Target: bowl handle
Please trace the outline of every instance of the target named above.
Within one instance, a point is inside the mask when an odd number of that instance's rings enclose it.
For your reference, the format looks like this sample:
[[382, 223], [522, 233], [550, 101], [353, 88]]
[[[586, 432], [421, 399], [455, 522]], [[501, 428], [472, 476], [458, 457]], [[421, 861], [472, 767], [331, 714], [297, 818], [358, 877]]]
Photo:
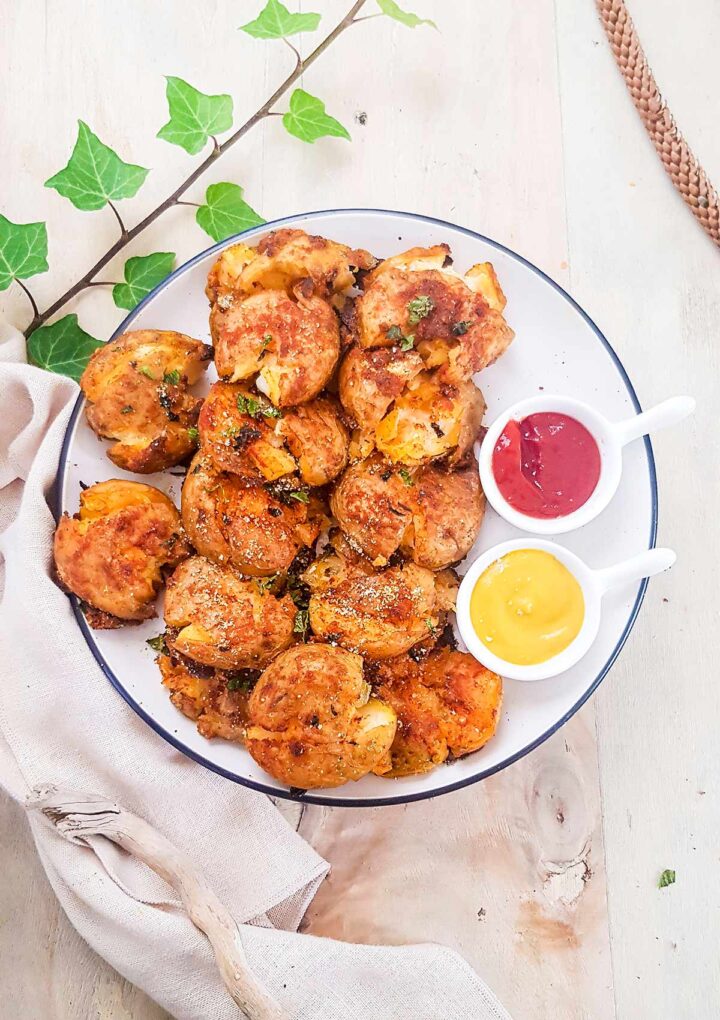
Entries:
[[652, 576], [670, 568], [676, 562], [676, 555], [673, 550], [666, 548], [654, 548], [646, 551], [618, 564], [607, 568], [594, 571], [595, 578], [599, 585], [602, 593], [611, 588]]
[[676, 396], [667, 399], [646, 411], [613, 425], [612, 429], [622, 446], [653, 431], [678, 423], [694, 412], [696, 404], [694, 398], [687, 396]]

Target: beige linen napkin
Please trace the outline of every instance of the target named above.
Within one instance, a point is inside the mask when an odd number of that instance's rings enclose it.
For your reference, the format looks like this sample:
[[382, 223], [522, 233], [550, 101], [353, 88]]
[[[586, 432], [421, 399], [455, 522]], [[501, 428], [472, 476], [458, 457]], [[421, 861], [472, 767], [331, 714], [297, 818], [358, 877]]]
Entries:
[[[0, 322], [0, 725], [0, 783], [21, 803], [32, 787], [44, 783], [101, 794], [142, 816], [191, 858], [239, 924], [250, 967], [293, 1019], [311, 1020], [509, 1020], [508, 1015], [469, 966], [454, 952], [432, 945], [389, 948], [352, 945], [295, 933], [304, 912], [328, 866], [291, 828], [265, 796], [229, 782], [181, 755], [145, 725], [108, 684], [80, 634], [68, 600], [51, 579], [53, 519], [48, 503], [67, 420], [78, 391], [73, 381], [25, 365], [23, 337]], [[77, 931], [108, 962], [180, 1020], [237, 1020], [239, 1012], [222, 985], [208, 942], [186, 917], [174, 892], [152, 872], [103, 837], [92, 837], [89, 847], [66, 842], [40, 814], [28, 815], [38, 852], [57, 897]]]

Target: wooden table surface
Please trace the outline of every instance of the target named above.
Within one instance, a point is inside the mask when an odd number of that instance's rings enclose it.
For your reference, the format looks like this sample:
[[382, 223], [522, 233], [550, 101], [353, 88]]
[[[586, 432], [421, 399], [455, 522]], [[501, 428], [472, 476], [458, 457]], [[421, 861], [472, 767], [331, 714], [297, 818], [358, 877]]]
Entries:
[[[351, 28], [307, 72], [302, 84], [352, 129], [352, 144], [331, 138], [309, 146], [287, 136], [277, 120], [266, 120], [225, 155], [206, 181], [231, 180], [243, 185], [247, 200], [268, 219], [304, 209], [353, 205], [417, 210], [470, 226], [519, 251], [570, 290], [608, 336], [626, 365], [644, 405], [682, 391], [696, 395], [699, 408], [693, 422], [657, 438], [655, 450], [660, 481], [660, 541], [678, 550], [678, 566], [651, 584], [643, 611], [623, 655], [588, 707], [535, 753], [487, 782], [439, 800], [398, 808], [354, 811], [308, 807], [296, 823], [334, 867], [305, 919], [308, 931], [362, 941], [436, 940], [458, 948], [493, 988], [517, 1020], [707, 1020], [720, 1014], [720, 860], [717, 564], [720, 459], [717, 421], [720, 302], [718, 254], [674, 193], [630, 103], [589, 0], [407, 0], [407, 6], [437, 21], [440, 31], [409, 29], [380, 17]], [[197, 5], [127, 0], [124, 4], [3, 0], [2, 15], [0, 211], [14, 221], [48, 220], [52, 272], [32, 282], [41, 305], [46, 305], [111, 244], [117, 229], [110, 212], [81, 213], [41, 183], [66, 163], [79, 116], [128, 160], [153, 168], [145, 188], [122, 208], [132, 224], [174, 188], [193, 166], [193, 158], [154, 137], [166, 118], [163, 74], [182, 76], [205, 92], [232, 92], [238, 117], [252, 113], [291, 69], [293, 56], [280, 42], [255, 41], [235, 29], [258, 13], [260, 0], [209, 0]], [[91, 1018], [158, 1020], [166, 1014], [94, 955], [73, 931], [53, 900], [19, 807], [0, 797], [0, 1015], [27, 1020]], [[714, 1], [630, 0], [629, 5], [656, 75], [683, 130], [716, 184], [720, 179], [719, 85], [720, 9]], [[189, 210], [180, 208], [155, 223], [132, 251], [175, 250], [181, 261], [207, 245]], [[100, 287], [75, 304], [87, 329], [102, 337], [120, 316]], [[349, 0], [287, 1], [291, 9], [322, 11], [325, 30], [345, 13]], [[27, 321], [23, 295], [13, 287], [2, 295], [4, 311], [21, 326]], [[656, 880], [664, 868], [676, 869], [677, 884], [659, 891]], [[313, 37], [298, 36], [298, 46], [307, 54]]]

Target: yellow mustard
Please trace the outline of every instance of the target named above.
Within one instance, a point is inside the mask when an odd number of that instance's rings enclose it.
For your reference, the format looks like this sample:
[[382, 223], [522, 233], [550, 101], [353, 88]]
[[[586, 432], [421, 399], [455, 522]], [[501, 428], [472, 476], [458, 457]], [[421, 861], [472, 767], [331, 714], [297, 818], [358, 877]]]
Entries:
[[509, 552], [489, 566], [478, 579], [471, 596], [470, 609], [471, 621], [481, 641], [498, 657], [518, 665], [534, 665], [544, 662], [569, 646], [581, 629], [585, 610], [582, 589], [575, 577], [555, 556], [544, 550], [529, 548]]

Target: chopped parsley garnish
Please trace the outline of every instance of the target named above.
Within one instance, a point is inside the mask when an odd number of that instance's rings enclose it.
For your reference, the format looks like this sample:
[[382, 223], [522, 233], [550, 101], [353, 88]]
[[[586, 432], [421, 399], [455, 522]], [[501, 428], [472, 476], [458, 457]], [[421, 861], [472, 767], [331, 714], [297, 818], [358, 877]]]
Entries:
[[392, 325], [386, 332], [387, 338], [394, 341], [399, 341], [399, 346], [402, 351], [407, 351], [413, 347], [415, 338], [413, 334], [404, 335], [401, 328], [397, 325]]
[[191, 426], [187, 428], [187, 432], [190, 439], [196, 442], [199, 436], [199, 429], [195, 426]]
[[431, 619], [425, 619], [426, 626], [430, 634], [434, 636], [436, 628]]
[[257, 579], [257, 584], [260, 594], [264, 594], [271, 589], [278, 579], [279, 575], [280, 574], [276, 573], [268, 577]]
[[309, 626], [309, 610], [305, 609], [299, 609], [296, 614], [293, 629], [294, 633], [300, 634], [304, 637], [305, 636]]
[[124, 415], [124, 414], [128, 414], [134, 412], [134, 408], [130, 405], [127, 405], [122, 408], [120, 413]]
[[414, 334], [408, 334], [410, 335], [403, 336], [400, 342], [399, 346], [401, 351], [405, 351], [409, 350], [413, 348], [415, 339]]
[[264, 487], [271, 497], [287, 506], [291, 506], [293, 501], [304, 503], [309, 503], [309, 493], [307, 489], [297, 488], [297, 481], [289, 477], [282, 477], [273, 481], [264, 483]]
[[393, 340], [399, 340], [403, 338], [403, 333], [401, 328], [397, 325], [393, 325], [387, 330], [386, 334], [387, 338]]
[[179, 370], [175, 369], [168, 372], [164, 373], [163, 378], [163, 382], [169, 385], [175, 386], [179, 384], [181, 377]]
[[227, 680], [226, 687], [228, 691], [235, 691], [242, 690], [249, 691], [253, 688], [259, 677], [261, 671], [252, 669], [242, 669], [231, 674]]
[[263, 337], [263, 347], [267, 347], [272, 341], [272, 334], [268, 333], [266, 333]]
[[137, 371], [141, 374], [150, 379], [154, 381], [155, 377], [147, 366], [142, 365], [137, 367]]
[[146, 640], [146, 643], [156, 652], [160, 654], [167, 655], [169, 654], [165, 640], [165, 634], [161, 633], [154, 637]]
[[661, 874], [658, 881], [658, 888], [663, 888], [675, 883], [676, 879], [676, 874], [675, 870], [669, 869], [665, 869]]
[[398, 473], [404, 484], [408, 487], [412, 487], [414, 483], [413, 479], [409, 472], [406, 468], [401, 468]]
[[467, 321], [459, 321], [454, 323], [451, 330], [454, 336], [461, 336], [467, 333], [471, 325], [471, 323]]
[[419, 295], [407, 303], [408, 317], [408, 321], [410, 325], [415, 325], [422, 319], [428, 316], [434, 307], [434, 302], [429, 296], [425, 295]]
[[254, 397], [238, 394], [237, 399], [237, 407], [240, 412], [254, 418], [262, 417], [277, 418], [281, 417], [282, 412], [272, 404], [262, 404]]
[[305, 504], [309, 504], [309, 495], [307, 491], [298, 489], [300, 490], [296, 490], [288, 491], [287, 496], [289, 498]]

